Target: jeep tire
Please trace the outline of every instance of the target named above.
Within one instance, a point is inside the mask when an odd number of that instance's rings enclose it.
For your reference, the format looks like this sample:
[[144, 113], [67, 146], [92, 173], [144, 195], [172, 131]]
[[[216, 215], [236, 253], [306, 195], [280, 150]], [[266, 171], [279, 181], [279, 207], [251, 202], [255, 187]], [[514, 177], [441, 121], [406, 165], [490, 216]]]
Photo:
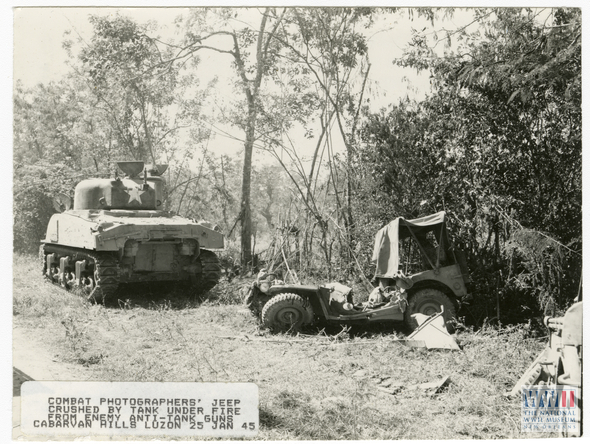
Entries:
[[430, 316], [441, 311], [441, 306], [444, 306], [444, 318], [447, 329], [451, 334], [454, 330], [452, 321], [456, 316], [456, 311], [455, 306], [449, 297], [440, 290], [432, 288], [425, 288], [417, 291], [408, 297], [408, 306], [404, 314], [404, 320], [407, 326], [413, 330], [418, 327], [418, 323], [412, 315], [418, 313]]
[[300, 296], [292, 293], [283, 293], [275, 296], [266, 303], [262, 311], [262, 325], [274, 331], [285, 332], [296, 332], [304, 325], [312, 323], [314, 317], [313, 310], [309, 302]]

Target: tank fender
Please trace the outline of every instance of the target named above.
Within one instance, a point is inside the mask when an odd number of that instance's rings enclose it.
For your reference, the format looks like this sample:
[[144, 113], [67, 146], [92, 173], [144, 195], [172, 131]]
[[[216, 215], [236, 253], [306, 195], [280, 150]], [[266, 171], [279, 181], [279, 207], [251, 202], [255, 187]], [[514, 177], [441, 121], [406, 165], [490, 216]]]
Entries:
[[92, 232], [92, 228], [95, 226], [95, 222], [80, 218], [68, 212], [55, 214], [51, 217], [47, 227], [46, 238], [41, 242], [48, 243], [58, 243], [68, 245], [77, 246], [88, 249], [94, 249], [96, 246], [96, 240], [95, 233]]
[[[126, 225], [122, 223], [114, 224], [110, 227], [103, 230], [95, 232], [97, 249], [113, 251], [123, 248], [126, 241], [131, 238], [139, 240], [156, 240], [168, 238], [196, 240], [202, 248], [213, 249], [220, 249], [224, 247], [223, 234], [199, 226], [183, 225], [184, 220], [180, 218], [173, 220], [177, 223], [162, 225], [154, 224], [149, 226], [132, 224]], [[132, 219], [128, 222], [137, 222]]]

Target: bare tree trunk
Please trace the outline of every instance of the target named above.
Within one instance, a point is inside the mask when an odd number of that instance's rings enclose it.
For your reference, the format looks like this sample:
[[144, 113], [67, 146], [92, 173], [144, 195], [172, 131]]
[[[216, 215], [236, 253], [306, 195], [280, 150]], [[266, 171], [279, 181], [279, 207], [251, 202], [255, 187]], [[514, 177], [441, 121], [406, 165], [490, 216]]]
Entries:
[[251, 187], [251, 178], [252, 158], [254, 138], [255, 112], [253, 109], [250, 113], [248, 132], [246, 136], [244, 160], [242, 179], [241, 222], [241, 262], [243, 266], [250, 266], [252, 259], [252, 249], [251, 236], [252, 232], [251, 209], [250, 201]]
[[[227, 213], [227, 200], [226, 196], [222, 196], [222, 210], [225, 228], [229, 227], [229, 223]], [[224, 192], [226, 189], [225, 170], [224, 159], [222, 155], [221, 157], [221, 169], [222, 185]]]
[[272, 36], [279, 26], [280, 20], [275, 23], [275, 27], [270, 33], [265, 42], [265, 30], [268, 17], [269, 8], [267, 8], [263, 15], [258, 33], [256, 58], [257, 62], [256, 74], [253, 81], [248, 80], [245, 64], [241, 54], [237, 36], [233, 33], [234, 45], [234, 50], [233, 54], [237, 69], [242, 81], [247, 100], [248, 112], [248, 118], [246, 126], [246, 138], [244, 148], [244, 162], [242, 179], [241, 220], [241, 261], [244, 268], [250, 266], [252, 259], [251, 242], [252, 228], [250, 199], [251, 187], [251, 173], [253, 148], [255, 140], [255, 132], [257, 120], [257, 101], [264, 71], [264, 66], [267, 60], [268, 49]]
[[[140, 109], [143, 127], [147, 144], [147, 147], [153, 163], [155, 166], [156, 162], [154, 151], [152, 144], [150, 132], [147, 123], [147, 119], [145, 107], [145, 104], [143, 100], [141, 100], [140, 103], [141, 104]], [[140, 93], [139, 89], [136, 87], [138, 94]]]

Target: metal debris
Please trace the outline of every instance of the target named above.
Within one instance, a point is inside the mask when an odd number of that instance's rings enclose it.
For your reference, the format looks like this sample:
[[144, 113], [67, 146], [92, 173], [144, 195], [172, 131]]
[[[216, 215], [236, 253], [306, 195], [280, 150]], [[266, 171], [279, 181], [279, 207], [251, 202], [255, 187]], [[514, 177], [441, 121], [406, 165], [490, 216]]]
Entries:
[[459, 347], [455, 340], [448, 332], [445, 326], [445, 322], [442, 311], [433, 316], [427, 316], [419, 313], [412, 315], [420, 326], [405, 340], [399, 341], [404, 344], [413, 347], [432, 349], [444, 349], [459, 350]]

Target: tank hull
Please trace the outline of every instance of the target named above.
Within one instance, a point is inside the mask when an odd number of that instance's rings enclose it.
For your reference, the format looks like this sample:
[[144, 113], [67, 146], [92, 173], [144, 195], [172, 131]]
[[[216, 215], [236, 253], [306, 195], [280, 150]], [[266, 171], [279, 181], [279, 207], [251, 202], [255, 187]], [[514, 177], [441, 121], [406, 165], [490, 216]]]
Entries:
[[111, 296], [120, 283], [175, 281], [186, 284], [188, 292], [195, 294], [204, 293], [217, 284], [221, 274], [218, 258], [212, 250], [224, 248], [224, 239], [222, 234], [199, 223], [159, 210], [71, 210], [53, 216], [49, 223], [46, 236], [41, 245], [44, 274], [52, 281], [69, 290], [80, 289], [91, 299], [102, 300]]

